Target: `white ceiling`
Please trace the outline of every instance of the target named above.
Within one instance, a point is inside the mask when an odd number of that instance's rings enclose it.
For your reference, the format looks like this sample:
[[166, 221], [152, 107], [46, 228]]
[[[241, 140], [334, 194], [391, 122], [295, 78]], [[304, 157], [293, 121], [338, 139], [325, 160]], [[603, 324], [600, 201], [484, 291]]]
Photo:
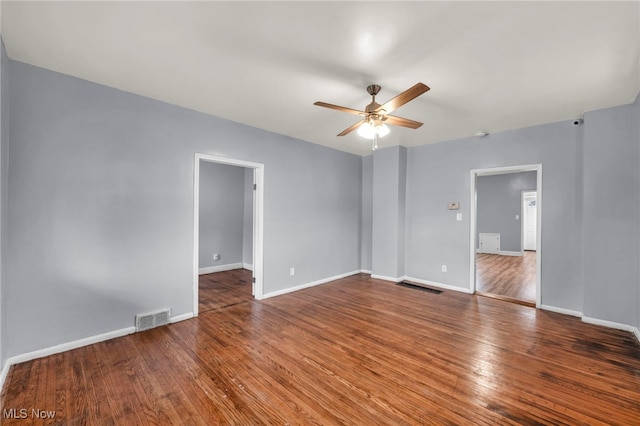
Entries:
[[377, 99], [381, 104], [419, 81], [431, 86], [431, 90], [393, 113], [425, 123], [418, 131], [396, 127], [379, 145], [418, 145], [473, 135], [478, 130], [495, 132], [579, 117], [586, 111], [634, 102], [640, 86], [640, 8], [638, 2], [338, 2], [109, 2], [5, 1], [1, 3], [1, 32], [10, 58], [285, 135], [363, 155], [370, 152], [370, 143], [353, 133], [342, 138], [335, 135], [358, 120], [357, 116], [312, 106], [319, 100], [362, 110], [371, 99], [364, 88], [373, 82], [383, 86]]

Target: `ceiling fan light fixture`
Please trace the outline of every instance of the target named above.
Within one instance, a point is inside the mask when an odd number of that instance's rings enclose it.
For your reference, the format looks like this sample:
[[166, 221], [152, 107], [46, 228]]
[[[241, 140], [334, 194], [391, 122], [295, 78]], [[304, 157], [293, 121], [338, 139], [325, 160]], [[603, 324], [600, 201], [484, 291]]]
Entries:
[[357, 133], [362, 137], [368, 139], [374, 139], [376, 135], [379, 137], [383, 137], [390, 133], [390, 130], [388, 126], [378, 121], [370, 122], [366, 121], [358, 129]]
[[390, 133], [390, 129], [389, 128], [386, 124], [382, 123], [378, 123], [374, 128], [375, 132], [379, 137], [383, 137], [389, 134]]
[[362, 137], [368, 139], [373, 139], [375, 136], [375, 132], [374, 128], [369, 122], [365, 122], [358, 128], [357, 133]]

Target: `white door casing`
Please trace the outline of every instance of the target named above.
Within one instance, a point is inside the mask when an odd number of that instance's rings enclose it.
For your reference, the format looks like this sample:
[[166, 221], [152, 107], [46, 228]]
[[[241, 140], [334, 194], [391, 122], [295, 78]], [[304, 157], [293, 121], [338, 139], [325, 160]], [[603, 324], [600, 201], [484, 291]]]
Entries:
[[477, 200], [476, 181], [478, 176], [485, 176], [510, 173], [533, 171], [537, 172], [536, 228], [536, 244], [537, 248], [536, 265], [536, 307], [540, 308], [542, 304], [541, 289], [541, 270], [542, 256], [541, 241], [542, 203], [543, 199], [542, 184], [542, 164], [530, 164], [528, 165], [523, 165], [500, 167], [481, 169], [474, 169], [470, 171], [470, 203], [469, 252], [470, 258], [469, 279], [470, 284], [469, 289], [471, 294], [476, 293], [476, 254], [479, 236], [477, 233]]
[[196, 153], [194, 165], [194, 232], [193, 239], [194, 243], [193, 254], [193, 315], [198, 316], [199, 271], [198, 264], [199, 242], [199, 213], [200, 165], [201, 161], [230, 165], [253, 169], [255, 186], [253, 208], [253, 281], [252, 292], [255, 298], [259, 300], [263, 298], [263, 259], [264, 197], [264, 164], [220, 157], [204, 154]]

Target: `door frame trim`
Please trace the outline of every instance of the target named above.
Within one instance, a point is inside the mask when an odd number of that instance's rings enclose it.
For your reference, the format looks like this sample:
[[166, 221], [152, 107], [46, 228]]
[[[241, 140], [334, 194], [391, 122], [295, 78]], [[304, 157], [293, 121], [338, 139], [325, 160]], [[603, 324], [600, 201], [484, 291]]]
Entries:
[[485, 176], [532, 171], [537, 171], [537, 186], [536, 190], [538, 194], [537, 203], [538, 211], [537, 209], [536, 236], [537, 240], [536, 269], [536, 308], [541, 308], [541, 289], [542, 239], [543, 194], [542, 181], [542, 164], [530, 164], [528, 165], [520, 165], [480, 169], [474, 169], [470, 171], [470, 244], [469, 248], [470, 258], [470, 264], [469, 289], [471, 294], [475, 294], [476, 290], [476, 257], [477, 235], [477, 196], [476, 181], [478, 176]]
[[193, 310], [194, 316], [198, 316], [199, 286], [198, 260], [199, 250], [199, 202], [200, 180], [200, 167], [201, 161], [230, 165], [253, 169], [255, 188], [255, 196], [253, 206], [253, 275], [255, 279], [254, 290], [254, 298], [260, 301], [263, 297], [263, 260], [264, 255], [263, 248], [264, 222], [264, 164], [198, 153], [195, 153], [194, 162], [193, 233]]

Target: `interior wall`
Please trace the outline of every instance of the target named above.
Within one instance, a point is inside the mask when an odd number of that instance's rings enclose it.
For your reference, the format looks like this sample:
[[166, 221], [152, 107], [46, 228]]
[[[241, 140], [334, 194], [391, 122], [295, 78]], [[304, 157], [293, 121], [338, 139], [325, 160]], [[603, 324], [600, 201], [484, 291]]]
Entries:
[[[473, 137], [409, 148], [407, 170], [406, 238], [407, 242], [407, 276], [456, 287], [467, 292], [470, 286], [470, 257], [469, 212], [471, 170], [519, 165], [542, 164], [543, 194], [542, 211], [542, 238], [540, 242], [542, 253], [542, 304], [581, 312], [582, 285], [580, 272], [580, 224], [578, 220], [581, 208], [579, 192], [581, 160], [579, 156], [583, 130], [567, 121], [502, 132], [482, 138]], [[460, 202], [460, 211], [449, 211], [447, 207], [449, 202]], [[456, 221], [456, 213], [462, 213], [462, 221]], [[447, 272], [441, 272], [441, 265], [447, 265]]]
[[638, 210], [640, 189], [638, 170], [638, 140], [634, 136], [634, 105], [629, 105], [585, 113], [584, 164], [584, 204], [582, 232], [583, 236], [582, 255], [584, 290], [584, 316], [624, 324], [636, 324], [639, 307], [637, 302], [638, 280], [638, 262], [639, 256], [637, 239], [639, 222]]
[[362, 270], [371, 272], [372, 266], [372, 226], [373, 204], [373, 155], [362, 156], [362, 199], [361, 203], [362, 207], [361, 224], [361, 245], [360, 250], [361, 268]]
[[397, 271], [395, 277], [400, 278], [405, 276], [406, 252], [406, 184], [407, 162], [407, 151], [406, 147], [400, 146], [398, 156], [398, 180], [397, 197], [398, 213], [397, 236], [398, 234], [397, 249], [398, 254], [397, 259]]
[[[500, 233], [500, 251], [520, 252], [522, 247], [522, 191], [535, 191], [537, 184], [537, 172], [521, 172], [477, 177], [476, 185], [477, 203], [477, 233]], [[479, 249], [479, 235], [476, 241]]]
[[253, 169], [245, 168], [244, 183], [243, 217], [243, 237], [242, 260], [244, 267], [247, 267], [253, 271], [253, 185], [254, 173]]
[[406, 183], [406, 166], [407, 152], [405, 147], [395, 146], [377, 150], [373, 153], [372, 234], [372, 275], [393, 280], [404, 276], [404, 259], [405, 255], [404, 244], [404, 219]]
[[4, 44], [0, 38], [0, 370], [7, 359], [5, 342], [6, 338], [8, 323], [6, 320], [6, 299], [5, 295], [6, 281], [6, 270], [7, 226], [8, 174], [8, 134], [9, 96], [7, 96], [8, 90], [8, 59]]
[[[201, 161], [200, 167], [199, 228], [199, 268], [209, 268], [242, 263], [243, 257], [244, 194], [245, 186], [245, 169], [241, 167]], [[219, 260], [213, 260], [214, 253], [220, 256]]]
[[[173, 316], [190, 314], [193, 307], [193, 230], [194, 152], [264, 164], [264, 295], [359, 270], [360, 214], [362, 167], [361, 157], [181, 108], [10, 60], [11, 82], [8, 95], [11, 102], [8, 205], [7, 279], [4, 284], [5, 320], [12, 325], [3, 343], [8, 357], [132, 326], [135, 314], [171, 307]], [[289, 267], [295, 267], [295, 276], [290, 276]]]

